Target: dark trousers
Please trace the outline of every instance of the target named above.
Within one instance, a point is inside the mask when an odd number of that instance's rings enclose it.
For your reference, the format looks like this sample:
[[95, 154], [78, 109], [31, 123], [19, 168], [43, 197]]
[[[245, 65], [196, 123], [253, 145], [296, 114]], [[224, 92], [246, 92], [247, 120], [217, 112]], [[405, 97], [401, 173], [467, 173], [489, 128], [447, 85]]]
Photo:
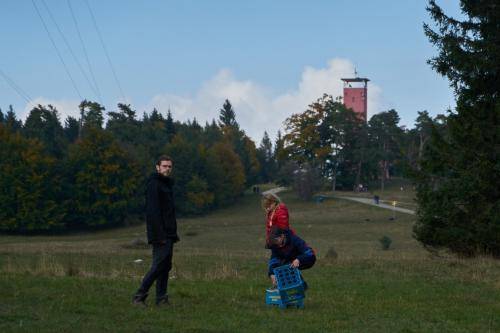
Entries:
[[167, 239], [166, 244], [153, 244], [152, 255], [153, 257], [151, 267], [144, 277], [141, 285], [137, 293], [139, 295], [144, 295], [144, 299], [155, 280], [156, 282], [156, 301], [158, 302], [167, 297], [168, 276], [172, 266], [173, 244], [173, 240]]

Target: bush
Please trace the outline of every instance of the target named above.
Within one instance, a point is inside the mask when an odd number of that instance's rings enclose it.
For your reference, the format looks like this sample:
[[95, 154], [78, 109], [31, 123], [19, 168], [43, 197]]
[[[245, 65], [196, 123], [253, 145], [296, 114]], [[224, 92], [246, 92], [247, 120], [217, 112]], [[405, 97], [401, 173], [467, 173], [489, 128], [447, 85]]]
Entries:
[[379, 241], [382, 247], [382, 250], [388, 250], [390, 248], [392, 241], [393, 240], [389, 237], [385, 235], [383, 237], [379, 239]]
[[338, 254], [332, 245], [328, 250], [326, 254], [326, 258], [335, 259], [339, 258], [338, 257]]

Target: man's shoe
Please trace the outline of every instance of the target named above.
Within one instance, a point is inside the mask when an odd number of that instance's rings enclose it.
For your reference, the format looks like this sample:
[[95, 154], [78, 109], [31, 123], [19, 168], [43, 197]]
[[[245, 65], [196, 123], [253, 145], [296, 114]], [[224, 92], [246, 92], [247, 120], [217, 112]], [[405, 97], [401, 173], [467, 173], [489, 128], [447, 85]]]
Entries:
[[161, 307], [170, 305], [170, 303], [168, 297], [164, 297], [166, 298], [162, 298], [156, 301], [156, 306], [157, 306]]
[[134, 305], [142, 307], [146, 307], [147, 306], [145, 302], [146, 298], [147, 298], [148, 294], [142, 294], [138, 293], [133, 296], [132, 303]]

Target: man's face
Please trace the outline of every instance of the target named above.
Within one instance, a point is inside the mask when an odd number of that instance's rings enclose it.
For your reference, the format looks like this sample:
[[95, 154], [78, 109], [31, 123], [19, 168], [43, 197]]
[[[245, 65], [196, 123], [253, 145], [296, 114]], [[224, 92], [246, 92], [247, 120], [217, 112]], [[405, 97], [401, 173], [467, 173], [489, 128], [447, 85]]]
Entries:
[[170, 175], [172, 171], [173, 165], [172, 161], [162, 161], [159, 163], [161, 164], [156, 166], [157, 172], [166, 177]]

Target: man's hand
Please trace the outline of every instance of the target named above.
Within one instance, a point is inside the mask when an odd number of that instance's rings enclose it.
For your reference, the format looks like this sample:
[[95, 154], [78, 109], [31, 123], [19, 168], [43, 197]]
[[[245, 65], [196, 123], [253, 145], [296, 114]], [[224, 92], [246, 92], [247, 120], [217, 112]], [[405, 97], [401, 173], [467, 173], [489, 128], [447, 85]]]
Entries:
[[295, 259], [295, 261], [294, 259], [290, 265], [290, 267], [297, 268], [299, 267], [300, 263], [301, 262], [297, 259]]
[[273, 287], [276, 287], [277, 285], [277, 283], [275, 275], [270, 275], [270, 277]]

